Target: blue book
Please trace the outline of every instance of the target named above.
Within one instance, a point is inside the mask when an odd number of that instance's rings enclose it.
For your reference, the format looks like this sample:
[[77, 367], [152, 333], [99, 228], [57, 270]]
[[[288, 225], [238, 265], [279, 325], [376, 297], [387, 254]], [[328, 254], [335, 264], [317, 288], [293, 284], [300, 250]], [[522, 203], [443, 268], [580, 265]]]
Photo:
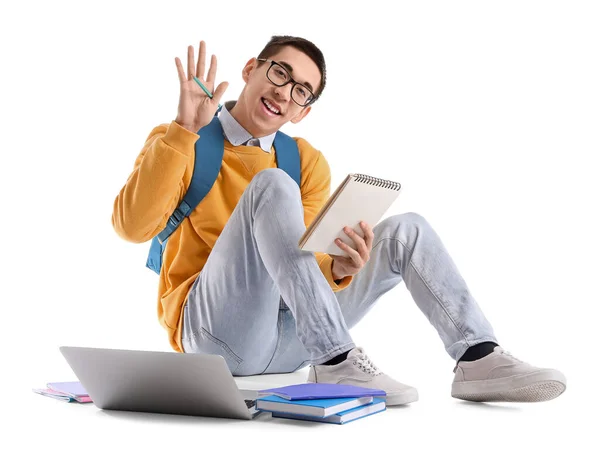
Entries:
[[336, 424], [343, 424], [378, 413], [385, 411], [386, 409], [385, 399], [379, 398], [374, 398], [372, 403], [334, 414], [334, 415], [322, 418], [312, 416], [275, 412], [272, 413], [272, 417], [277, 418], [282, 418], [298, 420], [304, 420]]
[[327, 399], [299, 400], [290, 401], [274, 395], [263, 397], [259, 397], [256, 401], [256, 409], [269, 412], [276, 412], [309, 416], [320, 418], [327, 417], [350, 409], [369, 404], [373, 401], [372, 397], [343, 398]]
[[305, 400], [318, 399], [341, 398], [373, 397], [386, 395], [385, 391], [381, 390], [350, 385], [323, 383], [304, 383], [293, 385], [269, 389], [259, 391], [258, 396], [276, 395], [287, 400]]

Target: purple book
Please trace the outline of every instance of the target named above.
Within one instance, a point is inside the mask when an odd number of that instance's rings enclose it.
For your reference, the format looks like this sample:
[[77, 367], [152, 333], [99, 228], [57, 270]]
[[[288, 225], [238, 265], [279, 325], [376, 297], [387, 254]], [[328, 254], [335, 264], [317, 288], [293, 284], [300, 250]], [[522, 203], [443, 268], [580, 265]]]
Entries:
[[289, 400], [325, 399], [334, 398], [353, 398], [369, 396], [373, 397], [386, 395], [385, 391], [377, 389], [367, 388], [356, 386], [339, 384], [319, 383], [303, 383], [301, 384], [291, 385], [282, 387], [263, 390], [258, 392], [258, 397], [263, 396], [274, 395]]
[[82, 397], [86, 397], [89, 395], [80, 383], [76, 381], [71, 382], [55, 382], [47, 384], [48, 389], [55, 390], [53, 391], [59, 392], [67, 396], [74, 398]]

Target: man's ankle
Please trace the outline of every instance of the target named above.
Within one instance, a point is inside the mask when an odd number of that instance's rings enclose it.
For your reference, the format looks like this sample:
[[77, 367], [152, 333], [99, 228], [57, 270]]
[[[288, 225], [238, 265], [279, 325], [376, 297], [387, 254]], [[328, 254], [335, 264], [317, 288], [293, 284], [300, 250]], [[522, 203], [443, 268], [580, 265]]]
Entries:
[[467, 350], [459, 360], [459, 361], [473, 361], [478, 360], [494, 352], [494, 348], [499, 345], [494, 342], [483, 342], [476, 345], [469, 347]]
[[349, 350], [321, 364], [321, 365], [325, 365], [329, 366], [336, 365], [346, 360], [349, 352], [351, 351]]

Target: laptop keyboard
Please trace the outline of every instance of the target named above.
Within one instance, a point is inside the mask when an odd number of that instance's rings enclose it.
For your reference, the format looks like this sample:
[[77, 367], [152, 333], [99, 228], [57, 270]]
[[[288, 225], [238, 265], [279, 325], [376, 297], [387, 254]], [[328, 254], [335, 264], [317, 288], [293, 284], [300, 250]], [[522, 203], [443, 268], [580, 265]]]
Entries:
[[249, 409], [255, 406], [256, 404], [256, 400], [251, 400], [245, 399], [247, 400], [244, 400], [246, 404], [248, 409]]

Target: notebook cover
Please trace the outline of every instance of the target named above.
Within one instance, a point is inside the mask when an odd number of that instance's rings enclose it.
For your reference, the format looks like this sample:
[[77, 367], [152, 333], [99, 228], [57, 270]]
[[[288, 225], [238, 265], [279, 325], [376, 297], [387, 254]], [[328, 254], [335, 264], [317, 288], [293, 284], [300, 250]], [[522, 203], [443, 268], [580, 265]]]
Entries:
[[373, 228], [381, 219], [397, 198], [400, 192], [400, 184], [357, 174], [350, 174], [338, 187], [325, 204], [308, 227], [299, 242], [299, 246], [302, 250], [325, 253], [348, 257], [347, 253], [335, 244], [335, 239], [340, 238], [351, 247], [356, 248], [353, 240], [343, 232], [344, 226], [349, 226], [362, 236], [363, 232], [359, 225], [360, 221], [365, 221]]
[[70, 382], [53, 382], [47, 384], [48, 389], [51, 389], [57, 392], [61, 392], [62, 394], [70, 396], [74, 398], [81, 397], [85, 397], [89, 396], [87, 392], [83, 387], [80, 382], [74, 381]]
[[277, 412], [272, 412], [271, 415], [274, 418], [283, 418], [297, 420], [304, 420], [324, 423], [337, 424], [344, 424], [385, 411], [387, 408], [385, 404], [385, 400], [380, 398], [374, 398], [373, 403], [354, 408], [326, 417], [322, 418], [311, 416]]
[[92, 401], [89, 396], [82, 396], [75, 398], [73, 397], [51, 389], [31, 389], [36, 393], [48, 397], [57, 399], [63, 401], [68, 402], [91, 403]]
[[282, 387], [263, 390], [259, 391], [258, 396], [276, 395], [287, 400], [301, 400], [318, 399], [341, 398], [352, 398], [370, 396], [384, 396], [387, 394], [383, 390], [367, 388], [349, 385], [321, 383], [303, 383], [301, 384], [291, 385]]
[[32, 389], [34, 393], [35, 393], [48, 397], [57, 399], [61, 401], [72, 402], [72, 401], [76, 401], [74, 398], [61, 394], [50, 389]]

